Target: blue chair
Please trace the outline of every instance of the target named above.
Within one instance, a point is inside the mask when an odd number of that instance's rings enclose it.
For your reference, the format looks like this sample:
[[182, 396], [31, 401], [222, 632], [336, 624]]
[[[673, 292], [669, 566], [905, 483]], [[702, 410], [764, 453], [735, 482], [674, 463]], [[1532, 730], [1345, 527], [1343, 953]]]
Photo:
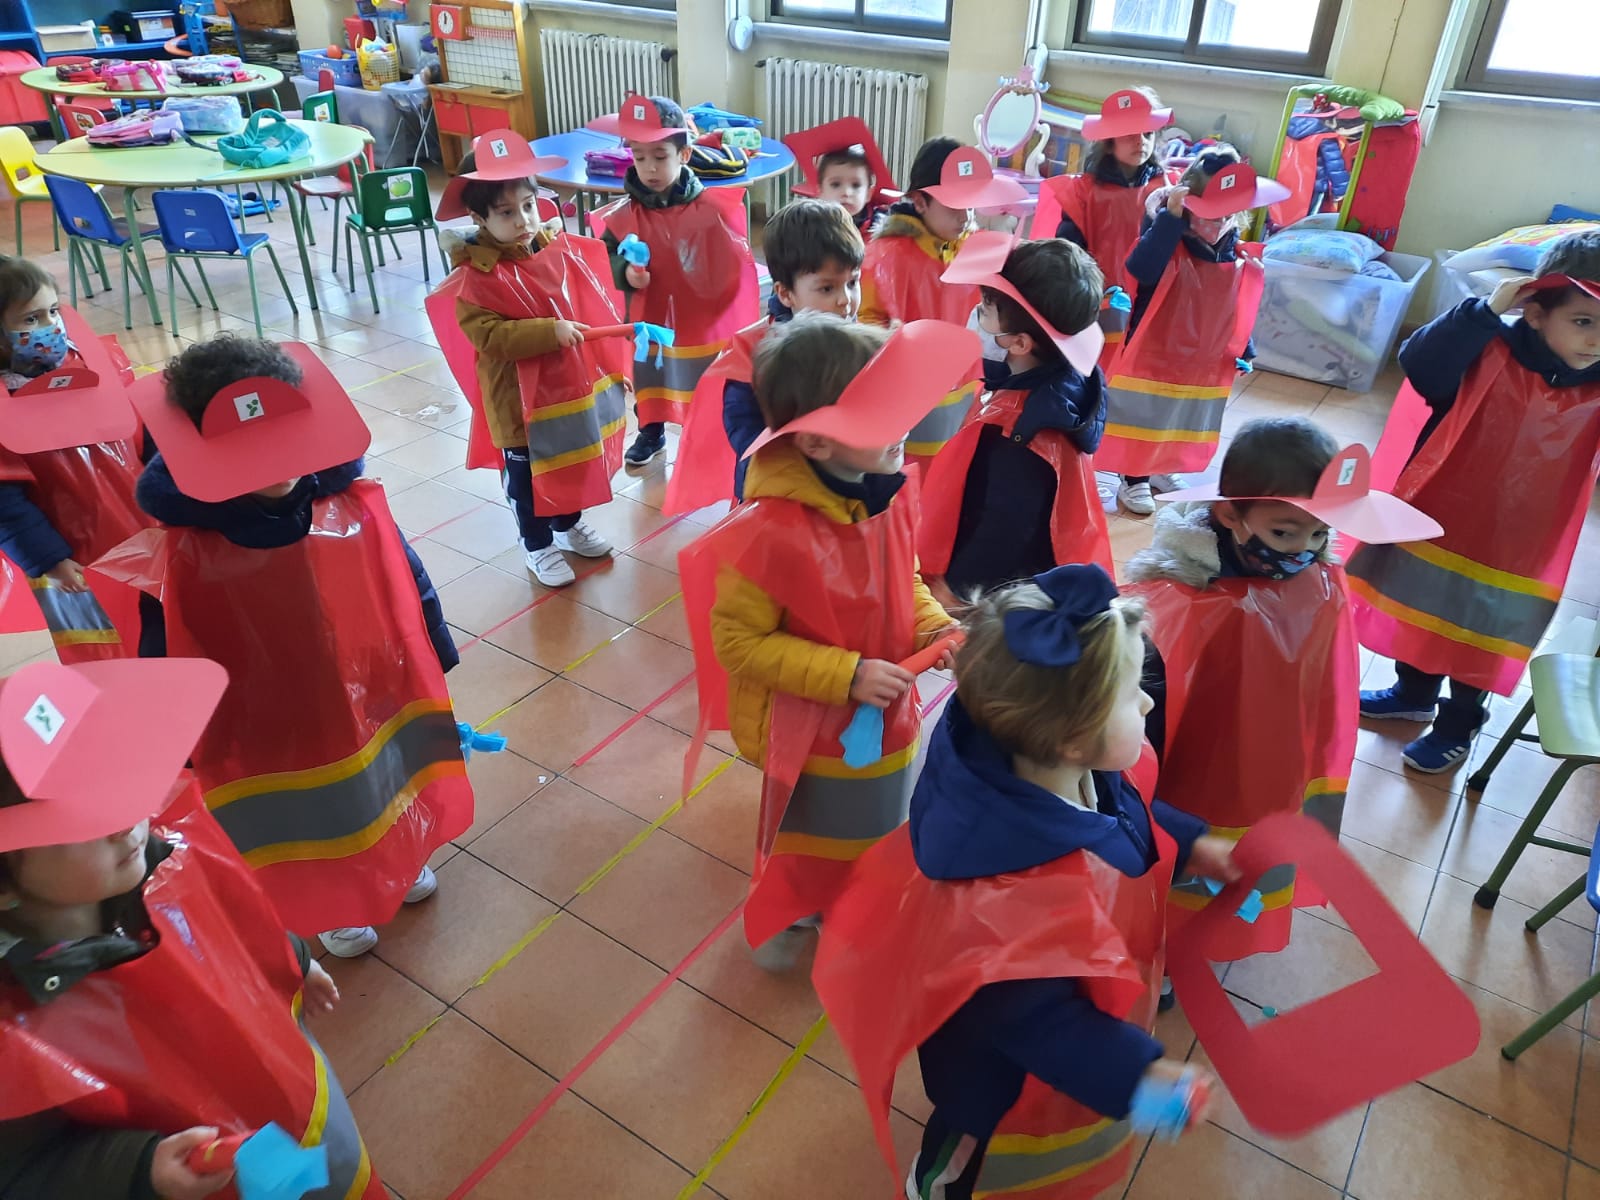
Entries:
[[126, 329], [132, 330], [130, 276], [137, 280], [148, 301], [153, 322], [159, 326], [161, 318], [142, 248], [143, 241], [160, 235], [157, 227], [140, 224], [131, 231], [127, 219], [113, 217], [100, 195], [88, 183], [61, 176], [47, 175], [45, 181], [58, 222], [68, 236], [70, 301], [77, 305], [77, 278], [72, 268], [77, 267], [87, 280], [86, 262], [94, 261], [107, 291], [110, 287], [101, 250], [105, 246], [119, 251], [123, 274], [123, 304]]
[[299, 312], [287, 280], [266, 233], [241, 233], [234, 225], [221, 195], [201, 190], [159, 190], [152, 197], [160, 236], [167, 253], [167, 279], [173, 335], [179, 331], [173, 272], [180, 258], [193, 259], [214, 312], [219, 309], [203, 267], [203, 259], [235, 259], [242, 257], [247, 267], [257, 337], [263, 336], [258, 289], [253, 260], [254, 251], [265, 248], [293, 312]]

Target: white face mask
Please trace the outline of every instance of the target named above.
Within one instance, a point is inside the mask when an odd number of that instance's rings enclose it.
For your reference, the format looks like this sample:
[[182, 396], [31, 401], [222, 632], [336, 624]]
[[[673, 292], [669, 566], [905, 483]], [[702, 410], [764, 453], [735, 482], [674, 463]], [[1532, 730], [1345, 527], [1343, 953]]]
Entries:
[[967, 327], [977, 333], [982, 343], [982, 356], [986, 361], [1003, 362], [1008, 358], [1007, 351], [998, 344], [997, 336], [982, 328], [980, 319], [981, 305], [973, 309], [969, 317]]

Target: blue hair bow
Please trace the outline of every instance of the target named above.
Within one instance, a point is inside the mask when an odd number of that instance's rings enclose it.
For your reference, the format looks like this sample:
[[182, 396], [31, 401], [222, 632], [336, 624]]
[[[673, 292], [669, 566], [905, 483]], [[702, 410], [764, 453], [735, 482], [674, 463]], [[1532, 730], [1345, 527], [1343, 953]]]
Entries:
[[1066, 667], [1077, 663], [1082, 653], [1078, 631], [1086, 622], [1108, 610], [1111, 601], [1119, 594], [1116, 585], [1102, 568], [1096, 565], [1068, 564], [1034, 577], [1033, 581], [1056, 606], [1049, 610], [1020, 609], [1009, 612], [1004, 617], [1004, 633], [1007, 646], [1018, 661], [1042, 667]]

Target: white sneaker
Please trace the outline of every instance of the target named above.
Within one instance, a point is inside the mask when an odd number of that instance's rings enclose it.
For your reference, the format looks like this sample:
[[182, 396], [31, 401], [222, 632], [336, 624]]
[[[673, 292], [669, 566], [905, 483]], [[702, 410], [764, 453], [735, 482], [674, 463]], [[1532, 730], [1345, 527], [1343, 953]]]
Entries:
[[1149, 482], [1153, 491], [1159, 493], [1165, 493], [1184, 490], [1191, 486], [1190, 482], [1185, 475], [1178, 473], [1159, 473], [1151, 476]]
[[413, 904], [426, 899], [434, 895], [438, 887], [437, 879], [432, 869], [425, 865], [404, 897], [404, 903]]
[[317, 936], [327, 952], [336, 957], [343, 958], [356, 958], [374, 949], [378, 943], [378, 934], [372, 926], [363, 927], [343, 927], [321, 933]]
[[567, 531], [557, 531], [553, 533], [554, 545], [560, 549], [574, 553], [587, 558], [598, 558], [610, 555], [613, 548], [609, 541], [584, 520], [581, 519]]
[[528, 551], [525, 556], [526, 566], [540, 583], [547, 587], [556, 588], [572, 584], [576, 579], [575, 573], [560, 549], [553, 545], [539, 550]]
[[782, 931], [754, 950], [753, 959], [757, 966], [769, 972], [782, 972], [791, 970], [796, 966], [802, 954], [810, 929], [797, 924]]
[[1114, 514], [1117, 510], [1117, 493], [1120, 477], [1113, 473], [1100, 471], [1096, 473], [1096, 480], [1097, 490], [1102, 507], [1107, 514]]
[[1142, 481], [1137, 483], [1122, 483], [1118, 490], [1117, 498], [1121, 505], [1130, 512], [1137, 515], [1151, 515], [1155, 510], [1155, 502], [1149, 482]]

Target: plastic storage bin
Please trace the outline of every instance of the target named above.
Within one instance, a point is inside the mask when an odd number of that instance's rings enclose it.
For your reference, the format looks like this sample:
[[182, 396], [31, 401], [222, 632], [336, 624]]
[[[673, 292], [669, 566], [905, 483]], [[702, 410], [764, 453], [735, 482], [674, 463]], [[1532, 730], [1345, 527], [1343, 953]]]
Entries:
[[27, 51], [6, 50], [0, 52], [0, 124], [18, 124], [49, 121], [44, 93], [22, 86], [19, 76], [42, 65]]
[[1379, 258], [1402, 278], [1395, 281], [1268, 260], [1265, 264], [1265, 288], [1254, 332], [1257, 367], [1358, 392], [1372, 391], [1378, 373], [1393, 355], [1401, 324], [1430, 263], [1425, 257], [1388, 251]]
[[324, 51], [312, 50], [300, 50], [298, 54], [302, 76], [314, 82], [318, 79], [320, 71], [325, 68], [333, 72], [335, 83], [342, 86], [357, 87], [362, 86], [358, 61], [353, 51], [340, 58], [331, 58]]

